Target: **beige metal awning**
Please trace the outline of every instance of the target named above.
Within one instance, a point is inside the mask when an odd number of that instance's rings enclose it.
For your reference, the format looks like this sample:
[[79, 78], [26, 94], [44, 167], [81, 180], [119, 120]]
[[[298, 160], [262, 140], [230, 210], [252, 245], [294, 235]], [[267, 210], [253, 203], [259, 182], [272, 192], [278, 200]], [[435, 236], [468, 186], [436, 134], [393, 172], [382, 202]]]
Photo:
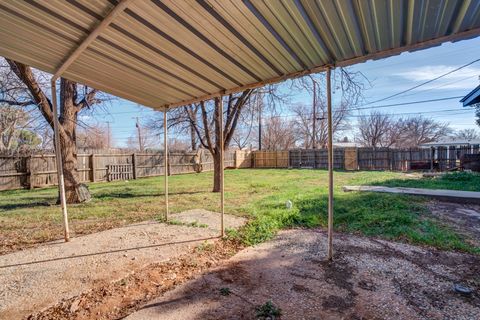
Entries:
[[[129, 100], [158, 109], [176, 106], [278, 81], [311, 72], [321, 71], [327, 66], [342, 66], [444, 43], [480, 35], [480, 1], [472, 0], [223, 0], [132, 0], [98, 35], [64, 72], [62, 76]], [[0, 4], [0, 55], [10, 58], [53, 74], [111, 11], [119, 0], [2, 0]]]

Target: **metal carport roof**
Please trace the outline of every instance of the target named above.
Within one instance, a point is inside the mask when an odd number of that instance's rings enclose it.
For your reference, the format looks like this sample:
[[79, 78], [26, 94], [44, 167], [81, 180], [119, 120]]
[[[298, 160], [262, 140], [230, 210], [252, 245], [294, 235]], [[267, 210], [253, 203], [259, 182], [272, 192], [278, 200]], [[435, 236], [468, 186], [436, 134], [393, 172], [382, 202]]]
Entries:
[[[452, 41], [480, 35], [480, 1], [474, 0], [224, 0], [133, 0], [110, 22], [63, 73], [64, 77], [147, 106], [159, 109], [176, 106], [278, 81], [311, 72], [321, 71], [327, 66], [342, 66]], [[5, 0], [0, 2], [0, 55], [10, 58], [53, 74], [120, 1], [116, 0]]]

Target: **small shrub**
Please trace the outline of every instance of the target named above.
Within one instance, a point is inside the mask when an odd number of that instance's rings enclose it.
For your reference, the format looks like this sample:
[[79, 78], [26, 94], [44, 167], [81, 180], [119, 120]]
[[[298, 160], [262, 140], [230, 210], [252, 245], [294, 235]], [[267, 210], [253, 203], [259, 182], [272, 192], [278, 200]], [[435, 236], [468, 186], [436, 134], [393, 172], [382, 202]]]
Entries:
[[212, 243], [209, 243], [206, 241], [196, 247], [196, 251], [199, 252], [212, 251], [214, 247]]
[[231, 290], [227, 287], [222, 287], [224, 288], [220, 288], [220, 294], [223, 296], [229, 296], [231, 294]]
[[170, 225], [177, 225], [193, 227], [204, 228], [208, 228], [208, 226], [207, 224], [199, 223], [198, 221], [194, 221], [189, 223], [180, 221], [178, 220], [172, 219], [166, 222], [166, 223]]
[[270, 320], [278, 319], [281, 315], [281, 309], [277, 307], [269, 300], [264, 304], [256, 307], [256, 318], [259, 319], [272, 319]]
[[[184, 223], [178, 220], [172, 219], [170, 221], [169, 219], [166, 223], [170, 225], [183, 225]], [[161, 219], [163, 220], [163, 216]]]
[[208, 228], [208, 225], [203, 223], [199, 223], [198, 221], [193, 221], [195, 222], [192, 222], [186, 225], [188, 226], [202, 228]]

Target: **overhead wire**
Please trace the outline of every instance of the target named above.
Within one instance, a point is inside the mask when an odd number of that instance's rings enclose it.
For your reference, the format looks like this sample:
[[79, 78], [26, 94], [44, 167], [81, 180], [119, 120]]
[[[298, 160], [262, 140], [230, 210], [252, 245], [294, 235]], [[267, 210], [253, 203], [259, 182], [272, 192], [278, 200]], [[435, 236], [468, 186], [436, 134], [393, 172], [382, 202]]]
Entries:
[[480, 58], [472, 61], [454, 69], [442, 74], [438, 76], [423, 82], [419, 84], [386, 97], [370, 102], [369, 102], [364, 105], [369, 105], [369, 104], [381, 102], [398, 96], [410, 91], [415, 90], [415, 89], [435, 81], [453, 73], [458, 71], [475, 63], [480, 61]]

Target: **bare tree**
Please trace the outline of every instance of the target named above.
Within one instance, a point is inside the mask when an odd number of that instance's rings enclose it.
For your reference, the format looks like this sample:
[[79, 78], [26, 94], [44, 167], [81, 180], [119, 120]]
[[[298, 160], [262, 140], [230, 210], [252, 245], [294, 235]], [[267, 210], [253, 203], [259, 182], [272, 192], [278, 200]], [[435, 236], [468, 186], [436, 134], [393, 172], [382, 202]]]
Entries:
[[464, 130], [460, 130], [454, 133], [454, 137], [458, 139], [466, 140], [468, 141], [473, 140], [480, 139], [480, 135], [478, 131], [474, 129], [462, 129]]
[[7, 104], [0, 104], [0, 151], [11, 150], [16, 141], [16, 137], [18, 137], [19, 133], [28, 121], [28, 115], [23, 109], [16, 106], [11, 106]]
[[[202, 120], [195, 123], [194, 118], [190, 118], [192, 124], [194, 128], [200, 143], [203, 147], [209, 150], [213, 157], [214, 167], [214, 181], [213, 192], [220, 192], [220, 174], [222, 169], [222, 165], [220, 155], [220, 151], [221, 139], [223, 139], [223, 143], [225, 150], [229, 147], [243, 111], [248, 107], [250, 99], [255, 90], [249, 89], [236, 94], [231, 94], [224, 98], [225, 106], [223, 116], [220, 112], [219, 99], [216, 99], [214, 103], [202, 101], [199, 105], [199, 113], [198, 117]], [[220, 117], [223, 117], [223, 137], [221, 137]], [[191, 117], [190, 112], [187, 116]]]
[[291, 122], [283, 120], [281, 117], [271, 117], [266, 121], [265, 126], [263, 142], [265, 150], [287, 150], [295, 147], [296, 139], [295, 133], [292, 126]]
[[41, 139], [41, 143], [39, 149], [43, 151], [49, 150], [53, 150], [53, 130], [48, 126], [42, 126], [42, 127], [35, 130], [39, 135]]
[[[302, 104], [297, 104], [293, 106], [292, 110], [295, 116], [293, 123], [299, 141], [303, 142], [304, 148], [313, 148], [313, 140], [317, 144], [316, 147], [326, 147], [328, 138], [327, 107], [324, 100], [317, 101], [316, 120], [316, 127], [315, 138], [313, 135], [313, 115], [309, 108]], [[349, 105], [345, 103], [341, 103], [332, 111], [332, 127], [334, 136], [339, 136], [349, 128], [347, 117], [350, 109]]]
[[[77, 83], [61, 78], [60, 82], [59, 95], [59, 130], [67, 203], [74, 203], [81, 202], [90, 198], [88, 191], [79, 184], [77, 169], [77, 130], [78, 116], [80, 112], [102, 102], [97, 90], [76, 84]], [[28, 107], [33, 107], [53, 129], [53, 114], [51, 102], [47, 92], [50, 91], [46, 74], [34, 71], [27, 65], [7, 59], [6, 64], [2, 65], [2, 74], [0, 102], [11, 106]]]
[[372, 111], [369, 115], [363, 115], [359, 117], [358, 124], [358, 134], [355, 140], [365, 146], [372, 147], [390, 147], [405, 148], [416, 147], [421, 144], [434, 141], [449, 134], [451, 130], [447, 124], [437, 122], [432, 119], [420, 116], [402, 119], [396, 119], [391, 115], [376, 111]]
[[256, 108], [258, 105], [257, 101], [258, 95], [252, 95], [251, 101], [249, 103], [251, 106], [245, 109], [240, 115], [239, 123], [232, 137], [232, 141], [239, 150], [243, 149], [252, 144], [254, 140], [254, 134], [255, 120], [256, 122], [255, 115], [258, 113]]
[[397, 143], [397, 147], [416, 147], [421, 144], [435, 141], [446, 136], [450, 135], [452, 131], [448, 124], [435, 121], [435, 120], [421, 116], [404, 119], [400, 119], [396, 125], [403, 129], [402, 139]]
[[157, 132], [150, 129], [150, 127], [144, 126], [140, 123], [137, 124], [142, 128], [137, 128], [127, 140], [126, 144], [129, 149], [133, 149], [138, 150], [142, 152], [148, 149], [151, 149], [159, 146], [160, 137], [160, 133]]
[[[173, 109], [168, 111], [168, 126], [169, 132], [174, 132], [178, 136], [188, 136], [190, 141], [191, 149], [194, 150], [199, 146], [209, 150], [213, 157], [214, 163], [214, 181], [213, 192], [219, 192], [220, 188], [220, 180], [221, 164], [219, 151], [221, 138], [219, 122], [220, 116], [223, 116], [223, 134], [224, 147], [226, 150], [233, 141], [243, 148], [247, 141], [238, 136], [234, 139], [236, 131], [238, 127], [244, 129], [249, 120], [252, 128], [252, 120], [255, 106], [252, 102], [252, 98], [258, 90], [249, 89], [239, 93], [229, 95], [223, 98], [224, 104], [224, 110], [223, 115], [219, 115], [219, 105], [212, 100], [189, 105]], [[163, 132], [163, 115], [162, 115], [151, 120], [147, 125], [149, 129], [160, 134]]]
[[[292, 111], [295, 115], [296, 120], [294, 124], [298, 135], [305, 148], [309, 148], [326, 147], [328, 136], [327, 116], [326, 93], [324, 89], [326, 86], [326, 77], [324, 73], [310, 75], [296, 79], [291, 82], [291, 88], [298, 90], [307, 91], [313, 97], [311, 106], [300, 104], [293, 105]], [[353, 72], [345, 68], [338, 68], [334, 73], [334, 91], [340, 91], [340, 101], [334, 105], [332, 114], [334, 135], [338, 137], [342, 133], [350, 128], [347, 119], [351, 111], [363, 98], [362, 93], [365, 87], [365, 80], [369, 81], [359, 72]]]
[[[185, 106], [173, 109], [168, 111], [168, 129], [170, 133], [179, 136], [188, 135], [190, 142], [190, 148], [192, 151], [197, 149], [199, 143], [195, 129], [198, 119], [197, 120], [200, 104], [191, 104]], [[159, 134], [163, 134], [163, 114], [159, 114], [146, 123], [146, 127], [152, 132], [155, 132]]]
[[358, 135], [355, 139], [364, 146], [369, 147], [390, 147], [397, 143], [400, 138], [401, 130], [397, 127], [395, 122], [389, 114], [382, 113], [378, 111], [374, 111], [367, 115], [361, 115], [358, 120]]
[[169, 138], [168, 141], [168, 148], [169, 152], [170, 152], [180, 151], [178, 152], [188, 151], [191, 147], [192, 146], [188, 143], [192, 141], [190, 141], [176, 138]]
[[105, 149], [109, 147], [109, 141], [111, 140], [110, 133], [106, 127], [101, 126], [97, 125], [98, 126], [80, 127], [77, 132], [77, 147], [84, 149]]

